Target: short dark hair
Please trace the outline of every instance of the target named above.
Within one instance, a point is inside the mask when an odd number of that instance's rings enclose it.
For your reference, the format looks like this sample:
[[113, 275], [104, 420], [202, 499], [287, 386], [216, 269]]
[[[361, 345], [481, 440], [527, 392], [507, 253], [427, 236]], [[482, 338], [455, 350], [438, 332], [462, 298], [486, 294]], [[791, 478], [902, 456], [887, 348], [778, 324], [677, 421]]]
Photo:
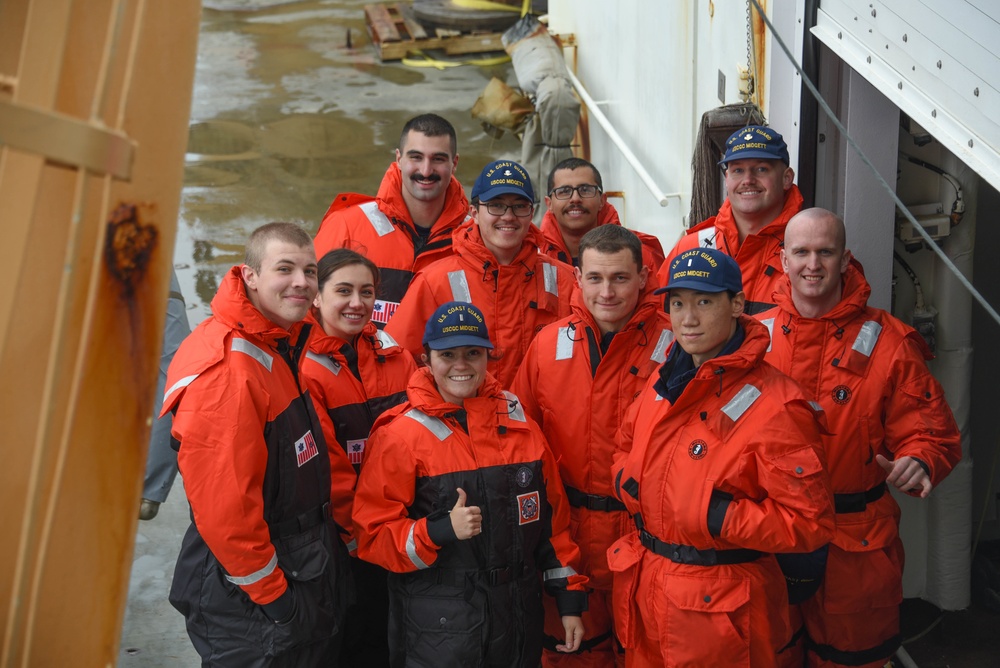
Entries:
[[637, 235], [628, 229], [613, 223], [608, 223], [594, 228], [587, 232], [581, 239], [579, 246], [579, 258], [582, 265], [584, 250], [591, 249], [603, 254], [614, 254], [627, 249], [635, 261], [639, 272], [644, 265], [642, 255], [642, 244]]
[[456, 132], [452, 124], [441, 116], [432, 113], [419, 115], [410, 119], [404, 126], [400, 136], [398, 149], [402, 151], [409, 132], [415, 131], [430, 137], [445, 136], [450, 137], [450, 150], [453, 158], [457, 153], [457, 139]]
[[260, 272], [265, 250], [268, 242], [274, 240], [292, 244], [300, 248], [313, 247], [313, 242], [308, 233], [300, 226], [294, 223], [286, 222], [271, 222], [256, 228], [251, 234], [245, 246], [245, 253], [244, 264], [250, 267], [256, 272]]
[[573, 170], [586, 167], [592, 170], [597, 185], [603, 192], [603, 185], [601, 175], [595, 166], [587, 160], [576, 157], [570, 157], [559, 162], [553, 167], [548, 176], [546, 193], [551, 193], [554, 187], [555, 177], [556, 172], [562, 170]]
[[341, 268], [353, 265], [362, 265], [369, 269], [373, 277], [374, 288], [378, 289], [380, 281], [380, 273], [378, 268], [372, 260], [353, 250], [345, 248], [338, 248], [328, 252], [318, 261], [318, 287], [320, 291], [335, 271]]

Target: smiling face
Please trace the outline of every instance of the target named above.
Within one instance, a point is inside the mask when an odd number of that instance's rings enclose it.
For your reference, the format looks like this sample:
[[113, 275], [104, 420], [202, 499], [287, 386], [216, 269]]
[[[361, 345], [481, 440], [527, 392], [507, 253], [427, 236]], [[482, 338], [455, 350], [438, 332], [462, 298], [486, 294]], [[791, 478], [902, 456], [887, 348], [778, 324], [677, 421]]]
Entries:
[[782, 212], [786, 192], [791, 188], [794, 175], [794, 171], [779, 160], [751, 158], [730, 161], [725, 171], [726, 192], [736, 219], [741, 225], [740, 231], [743, 235], [757, 232], [761, 228], [775, 219]]
[[686, 353], [691, 355], [696, 366], [717, 356], [735, 332], [738, 317], [742, 314], [745, 302], [744, 293], [740, 292], [730, 299], [728, 292], [709, 293], [683, 288], [674, 288], [669, 293], [669, 311], [676, 339]]
[[447, 135], [429, 136], [412, 129], [407, 135], [401, 147], [396, 150], [396, 158], [402, 174], [403, 196], [408, 205], [412, 202], [431, 202], [444, 199], [459, 157], [452, 153], [451, 140]]
[[312, 244], [302, 247], [277, 239], [269, 239], [261, 256], [260, 272], [245, 264], [240, 268], [249, 300], [265, 317], [282, 328], [288, 329], [305, 317], [317, 293], [317, 264]]
[[821, 317], [839, 303], [842, 293], [842, 276], [849, 264], [851, 255], [845, 248], [845, 234], [843, 225], [834, 214], [819, 209], [811, 209], [799, 213], [791, 219], [786, 227], [784, 245], [781, 254], [783, 268], [790, 282], [793, 302], [800, 314], [805, 317]]
[[620, 331], [630, 320], [637, 306], [640, 293], [647, 280], [648, 268], [639, 269], [630, 250], [624, 249], [614, 253], [603, 253], [593, 248], [587, 248], [582, 253], [579, 266], [575, 271], [584, 305], [594, 318], [602, 334]]
[[[607, 199], [606, 194], [600, 191], [596, 197], [586, 198], [581, 197], [579, 192], [574, 190], [569, 199], [561, 200], [551, 194], [544, 199], [547, 209], [552, 213], [564, 235], [569, 233], [579, 237], [597, 225], [597, 216]], [[575, 169], [560, 169], [553, 173], [553, 190], [563, 187], [577, 187], [583, 185], [597, 186], [597, 180], [592, 168], [582, 166]]]
[[479, 228], [484, 244], [490, 251], [501, 265], [510, 264], [518, 254], [532, 224], [531, 215], [515, 216], [511, 206], [518, 204], [523, 205], [531, 203], [527, 198], [513, 194], [503, 194], [492, 199], [490, 203], [506, 205], [507, 209], [500, 217], [489, 213], [486, 203], [482, 202], [471, 207], [471, 214]]
[[363, 330], [371, 318], [375, 300], [375, 289], [374, 278], [370, 269], [362, 264], [350, 264], [337, 269], [328, 277], [315, 300], [315, 305], [319, 311], [321, 324], [326, 334], [349, 341]]
[[488, 358], [488, 349], [477, 346], [461, 346], [453, 348], [438, 350], [431, 350], [429, 354], [422, 355], [422, 359], [429, 366], [440, 394], [445, 401], [461, 406], [465, 399], [475, 397], [486, 378]]

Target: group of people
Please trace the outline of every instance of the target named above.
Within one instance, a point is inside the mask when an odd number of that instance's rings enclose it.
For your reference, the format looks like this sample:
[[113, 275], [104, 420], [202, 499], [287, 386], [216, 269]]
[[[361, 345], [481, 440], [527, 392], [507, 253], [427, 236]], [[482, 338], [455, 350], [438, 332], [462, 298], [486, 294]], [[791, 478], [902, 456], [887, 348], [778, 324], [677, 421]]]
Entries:
[[429, 113], [409, 120], [376, 196], [338, 194], [313, 239], [294, 223], [268, 223], [250, 235], [244, 263], [230, 270], [211, 305], [213, 314], [185, 340], [169, 368], [164, 400], [192, 513], [169, 593], [205, 666], [883, 666], [898, 647], [903, 552], [898, 533], [899, 508], [887, 489], [926, 497], [961, 457], [958, 431], [940, 386], [926, 368], [929, 351], [913, 329], [866, 303], [870, 290], [847, 246], [844, 223], [830, 211], [803, 208], [782, 136], [769, 127], [748, 126], [731, 135], [721, 162], [728, 196], [717, 216], [692, 228], [665, 257], [657, 238], [622, 228], [595, 165], [575, 157], [558, 164], [548, 177], [543, 223], [534, 226], [535, 190], [523, 166], [505, 159], [484, 166], [467, 196], [454, 174], [458, 161], [456, 132], [445, 119]]

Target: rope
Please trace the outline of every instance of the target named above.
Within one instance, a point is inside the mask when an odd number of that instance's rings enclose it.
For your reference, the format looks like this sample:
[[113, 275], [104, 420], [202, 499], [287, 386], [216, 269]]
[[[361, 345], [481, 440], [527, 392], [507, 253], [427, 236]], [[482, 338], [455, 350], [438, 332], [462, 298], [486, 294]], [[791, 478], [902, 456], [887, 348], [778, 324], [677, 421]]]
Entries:
[[[409, 55], [401, 60], [402, 64], [412, 67], [431, 67], [441, 70], [452, 67], [457, 67], [465, 65], [470, 65], [488, 67], [499, 65], [511, 61], [510, 55], [497, 56], [488, 58], [456, 61], [448, 61], [436, 59], [428, 55], [423, 50], [413, 50], [408, 52]], [[411, 59], [410, 55], [416, 57]]]
[[503, 11], [518, 12], [523, 16], [530, 12], [531, 4], [531, 0], [524, 0], [520, 9], [513, 6], [488, 0], [451, 0], [451, 3], [457, 6], [470, 9], [477, 9], [489, 11]]
[[804, 84], [826, 114], [872, 173], [875, 179], [889, 195], [898, 208], [931, 249], [996, 323], [1000, 326], [1000, 315], [947, 256], [938, 244], [933, 240], [903, 203], [850, 134], [804, 71], [772, 24], [761, 7], [758, 0], [750, 0], [775, 40], [801, 77]]

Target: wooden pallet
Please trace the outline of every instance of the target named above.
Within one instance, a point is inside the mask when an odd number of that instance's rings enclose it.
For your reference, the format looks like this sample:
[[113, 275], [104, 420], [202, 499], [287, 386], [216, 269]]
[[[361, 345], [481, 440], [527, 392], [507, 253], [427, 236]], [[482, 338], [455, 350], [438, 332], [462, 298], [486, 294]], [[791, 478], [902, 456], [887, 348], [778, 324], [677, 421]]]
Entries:
[[392, 3], [370, 4], [364, 7], [367, 28], [381, 60], [385, 61], [398, 60], [406, 57], [407, 53], [416, 50], [441, 50], [447, 55], [460, 55], [504, 50], [500, 33], [462, 33], [450, 31], [440, 31], [435, 35], [429, 35], [415, 18], [410, 3]]

